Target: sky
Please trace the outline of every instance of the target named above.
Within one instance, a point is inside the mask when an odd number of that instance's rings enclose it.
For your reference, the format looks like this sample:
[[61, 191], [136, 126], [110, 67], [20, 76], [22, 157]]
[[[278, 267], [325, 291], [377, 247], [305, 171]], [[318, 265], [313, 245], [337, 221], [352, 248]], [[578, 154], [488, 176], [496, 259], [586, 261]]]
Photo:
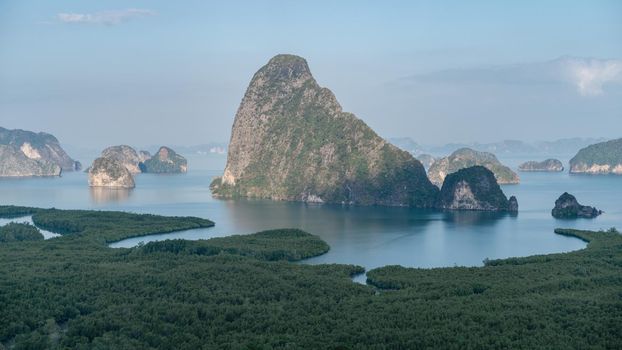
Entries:
[[0, 127], [50, 132], [64, 144], [94, 148], [117, 144], [146, 145], [189, 145], [228, 141], [235, 113], [252, 75], [275, 54], [290, 53], [305, 57], [318, 84], [331, 89], [346, 111], [353, 112], [384, 137], [411, 137], [421, 144], [440, 144], [452, 142], [492, 142], [504, 139], [551, 140], [567, 137], [622, 137], [622, 1], [256, 1], [138, 1], [0, 0]]

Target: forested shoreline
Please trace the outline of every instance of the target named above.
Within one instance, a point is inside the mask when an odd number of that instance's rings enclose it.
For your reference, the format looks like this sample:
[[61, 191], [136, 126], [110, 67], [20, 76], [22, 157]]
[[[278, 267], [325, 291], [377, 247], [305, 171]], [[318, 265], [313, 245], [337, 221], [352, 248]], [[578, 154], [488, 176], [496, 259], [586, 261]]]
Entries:
[[132, 248], [108, 248], [107, 243], [131, 237], [210, 226], [215, 224], [207, 219], [112, 212], [0, 206], [0, 218], [32, 215], [34, 223], [41, 228], [60, 233], [61, 237], [47, 240], [0, 242], [0, 348], [19, 349], [317, 349], [519, 348], [530, 349], [572, 348], [619, 349], [622, 344], [622, 236], [614, 230], [603, 232], [557, 230], [558, 234], [572, 235], [589, 242], [587, 248], [574, 252], [487, 261], [484, 267], [423, 269], [388, 266], [368, 271], [368, 286], [352, 283], [351, 276], [363, 271], [362, 267], [350, 265], [303, 265], [290, 262], [325, 253], [330, 247], [318, 237], [298, 230], [287, 229], [266, 231], [255, 234], [196, 241], [174, 240], [150, 243]]

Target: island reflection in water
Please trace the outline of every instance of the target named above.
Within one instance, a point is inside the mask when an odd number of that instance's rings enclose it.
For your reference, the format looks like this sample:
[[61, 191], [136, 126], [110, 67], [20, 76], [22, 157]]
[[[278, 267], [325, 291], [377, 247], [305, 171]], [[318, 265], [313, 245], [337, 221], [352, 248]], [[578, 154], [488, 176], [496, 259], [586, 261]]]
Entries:
[[458, 226], [473, 226], [492, 225], [497, 220], [505, 218], [516, 218], [519, 214], [515, 212], [505, 212], [483, 211], [443, 211], [443, 220]]
[[91, 202], [98, 204], [114, 203], [126, 201], [131, 195], [134, 189], [113, 188], [99, 187], [90, 187]]

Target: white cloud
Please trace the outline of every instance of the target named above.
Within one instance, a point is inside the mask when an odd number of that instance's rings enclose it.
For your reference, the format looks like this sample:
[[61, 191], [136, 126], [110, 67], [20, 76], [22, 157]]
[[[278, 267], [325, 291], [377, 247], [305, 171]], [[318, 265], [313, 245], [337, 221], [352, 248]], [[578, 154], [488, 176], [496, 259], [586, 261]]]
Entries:
[[622, 60], [607, 60], [569, 58], [564, 60], [564, 64], [566, 68], [569, 80], [576, 86], [579, 93], [584, 96], [591, 96], [603, 94], [603, 85], [610, 83], [618, 83], [622, 82]]
[[453, 69], [408, 77], [406, 81], [420, 83], [435, 82], [455, 84], [462, 83], [527, 85], [550, 85], [561, 84], [573, 86], [581, 96], [595, 96], [604, 94], [606, 85], [622, 84], [622, 60], [616, 59], [609, 60], [592, 58], [562, 57], [550, 61], [488, 67], [464, 69]]
[[114, 25], [122, 23], [135, 18], [154, 16], [157, 12], [146, 9], [135, 9], [131, 8], [131, 9], [98, 12], [90, 14], [88, 13], [61, 13], [57, 14], [57, 19], [64, 23], [95, 24]]

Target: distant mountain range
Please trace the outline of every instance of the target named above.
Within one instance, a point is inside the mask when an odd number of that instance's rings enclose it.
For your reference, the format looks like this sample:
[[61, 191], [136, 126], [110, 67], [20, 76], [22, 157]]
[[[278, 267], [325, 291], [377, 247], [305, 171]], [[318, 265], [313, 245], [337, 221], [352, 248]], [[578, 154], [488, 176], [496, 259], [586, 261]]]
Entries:
[[[550, 141], [541, 141], [530, 143], [518, 140], [506, 140], [490, 143], [449, 143], [442, 145], [424, 145], [417, 143], [412, 137], [394, 137], [386, 140], [394, 145], [416, 156], [427, 154], [437, 157], [446, 156], [461, 148], [471, 148], [475, 150], [488, 152], [498, 155], [574, 155], [581, 149], [593, 144], [606, 141], [606, 138], [567, 138]], [[172, 148], [182, 155], [198, 155], [217, 154], [226, 155], [228, 150], [228, 142], [212, 142], [203, 144], [189, 146], [173, 145]], [[99, 150], [89, 149], [68, 145], [63, 145], [71, 154], [99, 154]], [[158, 145], [137, 147], [137, 149], [143, 149], [155, 152], [159, 149]]]
[[[170, 147], [175, 149], [177, 153], [184, 155], [190, 155], [194, 154], [198, 155], [217, 154], [227, 154], [228, 144], [225, 142], [213, 142], [204, 144], [188, 146], [174, 145]], [[142, 147], [148, 150], [159, 149], [159, 146], [148, 146], [146, 147]]]
[[440, 156], [450, 154], [460, 148], [470, 148], [479, 151], [489, 152], [498, 155], [544, 155], [548, 154], [563, 155], [575, 155], [579, 150], [592, 144], [605, 141], [605, 138], [568, 138], [551, 141], [540, 141], [532, 143], [516, 140], [504, 140], [499, 142], [489, 143], [451, 143], [439, 146], [432, 146], [420, 145], [411, 138], [407, 137], [401, 137], [399, 138], [389, 138], [388, 141], [416, 156], [422, 154], [431, 154], [435, 156]]

